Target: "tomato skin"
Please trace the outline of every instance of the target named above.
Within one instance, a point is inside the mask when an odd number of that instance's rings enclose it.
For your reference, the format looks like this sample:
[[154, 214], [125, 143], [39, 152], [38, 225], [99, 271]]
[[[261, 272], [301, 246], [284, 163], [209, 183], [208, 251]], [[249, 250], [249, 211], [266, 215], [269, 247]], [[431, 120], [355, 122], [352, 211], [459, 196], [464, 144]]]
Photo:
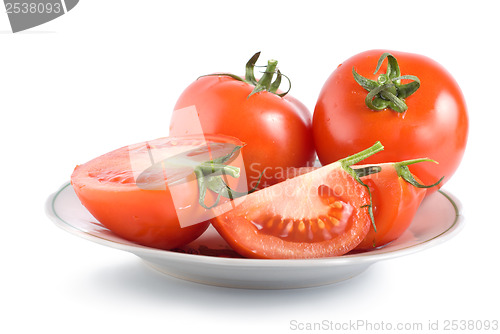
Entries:
[[[174, 203], [171, 192], [172, 186], [166, 186], [155, 189], [145, 189], [136, 185], [137, 167], [133, 169], [132, 162], [146, 167], [150, 165], [149, 155], [151, 147], [167, 147], [167, 144], [178, 147], [183, 143], [198, 143], [193, 147], [199, 147], [204, 141], [222, 143], [228, 142], [237, 145], [242, 145], [240, 141], [235, 138], [216, 136], [209, 136], [204, 138], [182, 137], [164, 138], [128, 146], [112, 151], [76, 167], [71, 177], [71, 182], [75, 192], [83, 205], [99, 222], [120, 237], [145, 246], [167, 250], [182, 246], [198, 238], [209, 227], [209, 220], [204, 218], [209, 210], [198, 204], [199, 191], [192, 170], [183, 171], [179, 177], [190, 182], [176, 182], [175, 188], [177, 203], [186, 203], [194, 205], [184, 205], [177, 207]], [[199, 223], [181, 226], [178, 215], [197, 218]], [[207, 192], [206, 203], [213, 203], [217, 195]]]
[[[342, 255], [348, 252], [361, 242], [369, 230], [371, 222], [366, 205], [369, 201], [367, 190], [340, 168], [339, 164], [332, 164], [308, 173], [263, 189], [246, 196], [242, 203], [233, 210], [218, 216], [211, 220], [214, 227], [232, 248], [244, 257], [270, 259], [288, 259], [329, 257]], [[341, 225], [344, 229], [337, 233], [332, 233], [334, 237], [322, 239], [324, 231], [318, 218], [327, 222], [319, 212], [330, 209], [328, 205], [321, 201], [318, 195], [323, 186], [341, 190], [333, 203], [342, 202], [343, 207], [352, 209], [345, 221], [341, 215], [337, 217], [342, 221]], [[292, 222], [293, 230], [285, 228]], [[267, 225], [270, 221], [274, 221], [272, 228]], [[333, 231], [329, 225], [329, 232]]]
[[426, 188], [418, 188], [408, 183], [402, 178], [398, 176], [393, 164], [381, 164], [382, 169], [381, 172], [363, 177], [362, 181], [369, 186], [372, 194], [373, 204], [373, 209], [377, 231], [371, 225], [370, 230], [365, 238], [355, 249], [358, 250], [369, 250], [381, 247], [399, 238], [409, 227], [422, 201], [426, 194]]
[[[149, 190], [137, 189], [126, 191], [117, 191], [79, 186], [77, 181], [72, 184], [81, 202], [98, 221], [118, 236], [136, 243], [149, 247], [167, 250], [182, 246], [198, 238], [209, 226], [209, 221], [185, 227], [180, 226], [170, 192], [166, 190]], [[196, 188], [190, 190], [197, 192]]]
[[[319, 159], [322, 164], [327, 164], [358, 151], [376, 141], [381, 141], [385, 147], [384, 151], [367, 159], [365, 163], [380, 163], [390, 161], [400, 161], [423, 157], [427, 157], [439, 162], [439, 166], [429, 162], [410, 166], [411, 171], [425, 184], [432, 184], [445, 176], [439, 187], [446, 183], [457, 169], [465, 150], [468, 132], [468, 117], [464, 97], [457, 83], [447, 71], [435, 61], [421, 55], [385, 50], [370, 50], [354, 56], [339, 65], [326, 81], [320, 93], [313, 116], [313, 129], [315, 145]], [[384, 52], [389, 52], [397, 59], [402, 75], [415, 75], [421, 80], [421, 87], [405, 100], [409, 110], [401, 114], [389, 109], [374, 112], [365, 105], [366, 92], [353, 78], [352, 69], [369, 79], [376, 80], [379, 73], [385, 73], [387, 66], [386, 60], [377, 74], [373, 74], [378, 60]], [[427, 193], [435, 192], [438, 187], [433, 187]]]
[[265, 91], [249, 96], [255, 86], [224, 76], [207, 76], [198, 79], [185, 89], [179, 98], [175, 106], [170, 125], [170, 135], [186, 135], [185, 118], [180, 109], [192, 106], [196, 107], [203, 132], [207, 134], [221, 134], [236, 137], [247, 144], [242, 150], [248, 184], [250, 189], [256, 186], [262, 173], [259, 189], [277, 182], [276, 174], [280, 173], [285, 168], [312, 165], [315, 158], [315, 153], [312, 135], [312, 125], [311, 114], [304, 105], [288, 94], [284, 97]]

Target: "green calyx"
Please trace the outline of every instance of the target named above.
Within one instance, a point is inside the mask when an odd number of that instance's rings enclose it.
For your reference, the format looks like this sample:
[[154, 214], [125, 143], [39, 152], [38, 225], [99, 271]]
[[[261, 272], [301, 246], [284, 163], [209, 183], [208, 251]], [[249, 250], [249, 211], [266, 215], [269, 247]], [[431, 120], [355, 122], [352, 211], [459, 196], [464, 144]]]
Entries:
[[364, 183], [361, 179], [361, 177], [371, 174], [377, 173], [381, 171], [381, 167], [377, 166], [370, 166], [363, 168], [357, 169], [353, 169], [351, 166], [383, 150], [384, 148], [382, 144], [378, 140], [373, 146], [358, 153], [343, 159], [339, 160], [342, 168], [357, 182], [361, 185], [366, 188], [369, 196], [369, 204], [362, 206], [368, 208], [368, 212], [374, 229], [376, 232], [375, 218], [374, 220], [372, 195], [369, 186]]
[[[230, 188], [227, 181], [227, 175], [237, 179], [240, 175], [240, 168], [228, 165], [226, 164], [235, 159], [239, 153], [241, 146], [236, 146], [230, 153], [222, 157], [199, 164], [193, 169], [196, 177], [199, 191], [199, 204], [206, 209], [210, 209], [218, 205], [222, 196], [231, 200], [248, 194], [248, 192], [238, 192]], [[206, 195], [208, 190], [209, 190], [217, 194], [217, 198], [213, 204], [209, 206], [205, 202]]]
[[444, 176], [439, 179], [436, 183], [429, 185], [424, 185], [418, 182], [413, 175], [409, 169], [408, 166], [412, 164], [423, 162], [432, 162], [437, 164], [439, 163], [431, 159], [425, 158], [420, 158], [422, 159], [417, 159], [404, 161], [396, 163], [394, 163], [394, 167], [399, 177], [402, 177], [405, 181], [414, 186], [418, 188], [431, 188], [438, 185], [444, 178]]
[[[375, 70], [373, 74], [377, 73], [385, 59], [387, 58], [388, 63], [386, 72], [379, 75], [376, 81], [368, 79], [358, 74], [353, 66], [352, 72], [356, 82], [369, 92], [364, 100], [366, 104], [370, 109], [378, 111], [389, 108], [399, 113], [405, 112], [408, 108], [404, 100], [417, 91], [420, 86], [420, 82], [419, 78], [413, 75], [401, 75], [399, 66], [395, 57], [389, 53], [383, 53], [379, 59]], [[401, 84], [401, 79], [408, 79], [413, 81], [406, 84]]]
[[[260, 52], [256, 52], [247, 63], [245, 69], [245, 78], [229, 73], [217, 73], [206, 75], [204, 76], [228, 76], [236, 80], [255, 86], [254, 90], [249, 94], [248, 98], [257, 93], [263, 91], [267, 91], [277, 95], [283, 97], [291, 90], [291, 81], [286, 75], [282, 74], [277, 67], [278, 61], [276, 60], [269, 60], [261, 78], [258, 81], [255, 77], [255, 67], [261, 67], [255, 65], [260, 55]], [[287, 79], [289, 84], [288, 90], [282, 93], [277, 93], [282, 81], [283, 76]]]

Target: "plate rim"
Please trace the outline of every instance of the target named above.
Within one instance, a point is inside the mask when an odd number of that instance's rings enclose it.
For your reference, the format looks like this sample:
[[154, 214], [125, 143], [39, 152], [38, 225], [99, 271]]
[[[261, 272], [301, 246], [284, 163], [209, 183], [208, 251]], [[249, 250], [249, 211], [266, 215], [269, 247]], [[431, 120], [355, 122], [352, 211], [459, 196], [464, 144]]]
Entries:
[[208, 265], [258, 267], [270, 267], [297, 266], [306, 267], [356, 265], [365, 264], [407, 255], [432, 247], [450, 239], [461, 231], [463, 227], [464, 219], [462, 212], [462, 204], [455, 196], [448, 192], [441, 189], [437, 191], [450, 202], [455, 212], [454, 222], [445, 230], [429, 239], [391, 251], [374, 253], [367, 252], [359, 254], [352, 254], [335, 257], [306, 259], [268, 259], [234, 258], [217, 257], [202, 255], [177, 252], [152, 248], [136, 244], [122, 243], [88, 233], [77, 228], [60, 217], [55, 209], [55, 203], [57, 198], [66, 188], [71, 187], [71, 182], [65, 182], [45, 200], [45, 214], [52, 220], [55, 225], [69, 233], [104, 246], [132, 253], [140, 257], [152, 257], [181, 262], [203, 263]]

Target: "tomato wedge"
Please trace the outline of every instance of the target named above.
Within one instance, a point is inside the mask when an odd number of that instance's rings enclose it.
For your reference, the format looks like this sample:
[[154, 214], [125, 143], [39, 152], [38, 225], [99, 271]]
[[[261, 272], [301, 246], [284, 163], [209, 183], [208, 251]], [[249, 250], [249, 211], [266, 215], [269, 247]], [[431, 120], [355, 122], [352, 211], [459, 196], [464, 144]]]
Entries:
[[348, 172], [349, 168], [344, 159], [337, 162], [247, 195], [237, 207], [211, 220], [214, 227], [232, 248], [242, 256], [254, 258], [284, 259], [329, 257], [342, 255], [356, 247], [364, 238], [370, 229], [371, 221], [369, 212], [370, 200], [369, 191]]
[[[377, 168], [377, 173], [369, 174], [361, 177], [362, 181], [369, 187], [372, 197], [372, 202], [373, 212], [376, 229], [372, 226], [364, 239], [356, 246], [355, 250], [360, 251], [366, 251], [379, 248], [399, 238], [409, 227], [420, 205], [426, 194], [428, 188], [436, 185], [425, 186], [421, 184], [419, 180], [413, 176], [415, 183], [413, 184], [404, 179], [398, 169], [406, 165], [409, 161], [397, 163], [388, 163], [373, 165], [357, 166], [353, 166], [354, 169], [359, 170], [366, 168]], [[307, 167], [305, 168], [290, 168], [284, 176], [283, 180], [289, 179], [315, 170], [319, 167]], [[409, 164], [425, 161], [431, 161], [428, 159], [418, 159], [413, 161]]]
[[76, 167], [71, 178], [72, 185], [80, 201], [99, 222], [119, 236], [142, 245], [163, 249], [172, 249], [186, 244], [200, 236], [209, 225], [208, 219], [213, 217], [213, 212], [208, 207], [215, 202], [217, 195], [211, 191], [207, 191], [203, 200], [207, 205], [199, 205], [200, 193], [194, 169], [205, 161], [228, 156], [237, 148], [243, 145], [237, 138], [211, 135], [162, 138], [150, 141], [127, 146], [108, 153]]

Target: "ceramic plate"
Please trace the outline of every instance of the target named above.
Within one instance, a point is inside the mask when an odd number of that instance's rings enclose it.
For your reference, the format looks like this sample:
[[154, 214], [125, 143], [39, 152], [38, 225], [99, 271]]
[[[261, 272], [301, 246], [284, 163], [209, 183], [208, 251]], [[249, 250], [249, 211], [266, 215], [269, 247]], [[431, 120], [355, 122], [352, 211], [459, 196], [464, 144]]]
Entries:
[[213, 228], [209, 228], [200, 238], [185, 247], [171, 251], [166, 251], [145, 247], [120, 238], [104, 227], [82, 206], [71, 186], [68, 182], [48, 198], [46, 205], [47, 214], [58, 226], [71, 233], [106, 246], [130, 252], [140, 257], [146, 264], [163, 273], [179, 278], [200, 283], [220, 286], [240, 288], [269, 289], [301, 288], [336, 283], [358, 275], [375, 262], [413, 253], [428, 248], [451, 238], [459, 231], [463, 224], [460, 204], [456, 198], [443, 191], [437, 192], [424, 199], [409, 229], [397, 240], [383, 248], [363, 253], [345, 255], [340, 257], [302, 260], [265, 260], [241, 258], [229, 247]]

